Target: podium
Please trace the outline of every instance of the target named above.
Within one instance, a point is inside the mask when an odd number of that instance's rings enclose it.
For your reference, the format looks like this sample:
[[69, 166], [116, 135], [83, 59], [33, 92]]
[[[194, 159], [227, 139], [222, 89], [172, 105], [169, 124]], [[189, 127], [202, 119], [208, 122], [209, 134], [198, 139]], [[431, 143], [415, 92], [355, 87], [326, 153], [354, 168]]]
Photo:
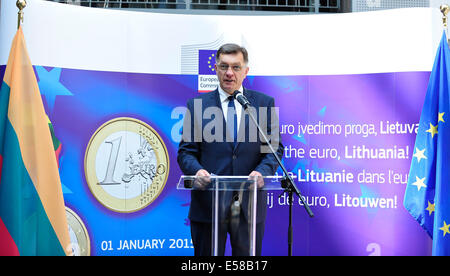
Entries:
[[211, 246], [212, 251], [210, 255], [218, 256], [219, 252], [219, 239], [224, 234], [226, 238], [227, 231], [235, 231], [235, 235], [243, 235], [243, 240], [248, 241], [248, 256], [256, 256], [256, 235], [257, 213], [258, 199], [260, 208], [266, 208], [267, 200], [265, 191], [270, 190], [284, 190], [281, 186], [281, 176], [258, 177], [240, 176], [220, 176], [212, 175], [208, 177], [185, 176], [181, 176], [177, 185], [177, 190], [188, 190], [208, 193], [211, 198], [211, 225], [212, 229]]

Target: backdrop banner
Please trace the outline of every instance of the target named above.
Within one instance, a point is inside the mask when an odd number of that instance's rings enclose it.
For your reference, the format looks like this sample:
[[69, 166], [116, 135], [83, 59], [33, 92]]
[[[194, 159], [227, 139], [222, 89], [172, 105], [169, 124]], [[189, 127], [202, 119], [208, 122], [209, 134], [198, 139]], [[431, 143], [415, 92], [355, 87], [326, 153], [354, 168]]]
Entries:
[[[411, 162], [418, 158], [414, 143], [439, 34], [439, 11], [432, 9], [406, 9], [364, 13], [312, 16], [308, 15], [270, 16], [222, 16], [165, 14], [96, 9], [31, 0], [25, 12], [24, 32], [46, 111], [53, 125], [55, 134], [62, 144], [59, 166], [73, 247], [76, 255], [193, 255], [188, 216], [190, 192], [175, 189], [181, 173], [176, 160], [186, 102], [192, 97], [215, 89], [218, 83], [214, 70], [214, 54], [220, 45], [229, 41], [241, 44], [249, 49], [250, 71], [244, 86], [273, 96], [279, 111], [281, 136], [284, 147], [283, 161], [316, 216], [310, 219], [296, 196], [293, 203], [294, 255], [429, 255], [432, 241], [402, 206]], [[288, 197], [280, 191], [270, 191], [267, 197], [268, 213], [262, 255], [287, 255]], [[0, 20], [0, 75], [2, 79], [15, 28], [17, 11], [13, 1], [2, 0]]]

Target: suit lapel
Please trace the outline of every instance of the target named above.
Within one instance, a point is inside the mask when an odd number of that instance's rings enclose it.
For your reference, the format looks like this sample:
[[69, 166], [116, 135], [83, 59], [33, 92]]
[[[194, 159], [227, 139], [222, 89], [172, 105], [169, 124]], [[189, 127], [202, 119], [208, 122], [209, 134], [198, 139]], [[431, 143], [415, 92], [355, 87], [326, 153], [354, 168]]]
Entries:
[[[227, 134], [228, 130], [226, 123], [225, 117], [226, 115], [223, 110], [222, 108], [222, 104], [220, 99], [220, 95], [218, 89], [217, 89], [212, 92], [209, 93], [212, 93], [214, 103], [215, 106], [219, 107], [222, 112], [222, 117], [223, 135], [223, 140], [232, 151], [234, 147], [233, 143], [227, 142], [226, 141]], [[234, 134], [228, 133], [229, 137], [232, 137], [233, 135]]]
[[[244, 118], [244, 126], [242, 126], [242, 120], [240, 127], [238, 131], [238, 141], [235, 148], [232, 142], [226, 142], [226, 137], [228, 130], [226, 126], [226, 122], [225, 117], [226, 115], [223, 110], [218, 89], [217, 89], [209, 93], [213, 94], [212, 95], [211, 100], [214, 101], [214, 105], [218, 107], [222, 110], [223, 118], [222, 117], [223, 123], [223, 139], [233, 152], [236, 152], [239, 146], [242, 142], [241, 141], [245, 142], [246, 133], [249, 129], [249, 120], [251, 120], [249, 116], [245, 116], [245, 111], [242, 107], [241, 117], [240, 119]], [[248, 89], [244, 88], [243, 93], [250, 103], [252, 107], [256, 108], [256, 103], [252, 93]], [[230, 137], [233, 135], [229, 133]]]
[[[234, 149], [236, 152], [240, 144], [245, 143], [245, 139], [249, 139], [250, 135], [250, 133], [249, 132], [247, 136], [245, 132], [249, 131], [249, 120], [252, 120], [248, 117], [250, 116], [245, 116], [246, 111], [242, 108], [241, 117], [241, 123], [240, 127], [238, 131], [238, 143], [237, 143], [235, 148]], [[251, 105], [251, 106], [256, 108], [255, 100], [252, 92], [245, 88], [243, 88], [243, 93], [246, 98], [247, 98]], [[244, 119], [244, 127], [242, 124], [242, 119]], [[239, 142], [239, 141], [243, 141], [244, 142]]]
[[213, 94], [214, 101], [216, 106], [220, 108], [222, 111], [223, 112], [221, 103], [220, 98], [219, 92], [218, 89], [215, 90], [209, 93]]

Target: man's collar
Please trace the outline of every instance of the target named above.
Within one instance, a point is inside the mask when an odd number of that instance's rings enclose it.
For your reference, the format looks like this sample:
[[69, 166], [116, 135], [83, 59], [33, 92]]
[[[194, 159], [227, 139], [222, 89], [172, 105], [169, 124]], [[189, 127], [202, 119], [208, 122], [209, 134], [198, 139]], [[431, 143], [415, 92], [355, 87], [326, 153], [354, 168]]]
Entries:
[[[218, 89], [219, 94], [220, 98], [220, 101], [223, 102], [227, 100], [230, 95], [221, 88], [219, 84]], [[241, 87], [238, 89], [242, 94], [244, 90], [242, 84]]]

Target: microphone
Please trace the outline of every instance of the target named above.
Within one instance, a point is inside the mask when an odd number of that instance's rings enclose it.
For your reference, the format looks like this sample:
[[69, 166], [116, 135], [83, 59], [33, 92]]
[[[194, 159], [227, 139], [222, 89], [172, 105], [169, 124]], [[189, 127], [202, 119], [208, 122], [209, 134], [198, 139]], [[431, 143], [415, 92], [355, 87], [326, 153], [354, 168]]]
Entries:
[[250, 105], [250, 103], [246, 97], [240, 91], [236, 90], [235, 92], [234, 90], [233, 96], [243, 107], [245, 111]]

